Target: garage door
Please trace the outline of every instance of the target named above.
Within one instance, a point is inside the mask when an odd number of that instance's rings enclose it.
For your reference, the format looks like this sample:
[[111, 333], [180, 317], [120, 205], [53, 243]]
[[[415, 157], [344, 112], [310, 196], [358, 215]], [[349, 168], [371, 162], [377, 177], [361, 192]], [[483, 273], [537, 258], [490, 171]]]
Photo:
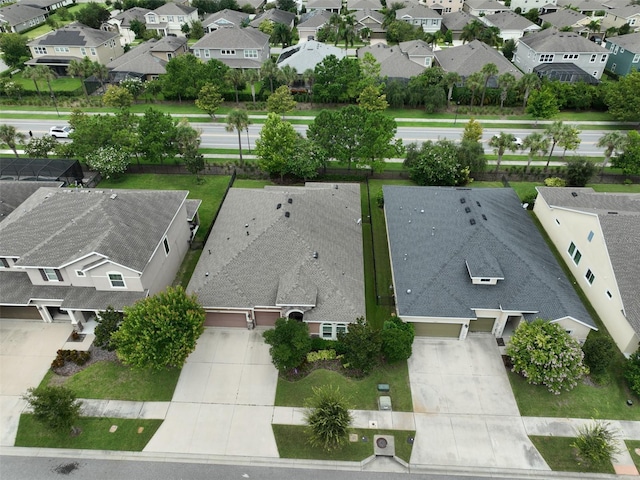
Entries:
[[274, 326], [277, 319], [280, 318], [280, 312], [263, 312], [255, 311], [256, 326]]
[[436, 323], [413, 323], [416, 336], [437, 337], [442, 337], [459, 338], [460, 332], [462, 325], [460, 324]]
[[206, 316], [204, 325], [207, 326], [232, 327], [238, 327], [245, 328], [247, 327], [246, 316], [244, 313], [207, 313]]
[[495, 318], [479, 318], [470, 321], [469, 332], [492, 332], [493, 326], [495, 322]]
[[40, 314], [35, 306], [15, 307], [11, 307], [7, 306], [5, 307], [0, 307], [0, 318], [23, 319], [43, 320]]

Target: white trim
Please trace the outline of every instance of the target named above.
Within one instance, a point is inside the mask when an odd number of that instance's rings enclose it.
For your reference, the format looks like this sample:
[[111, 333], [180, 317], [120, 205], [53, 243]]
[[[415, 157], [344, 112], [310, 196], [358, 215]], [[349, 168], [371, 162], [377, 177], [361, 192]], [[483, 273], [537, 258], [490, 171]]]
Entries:
[[[111, 272], [106, 272], [107, 278], [110, 284], [111, 288], [118, 289], [125, 289], [127, 288], [125, 278], [123, 274], [119, 272], [113, 271]], [[114, 280], [111, 279], [111, 275], [119, 275], [123, 284], [122, 286], [117, 286], [113, 284]]]

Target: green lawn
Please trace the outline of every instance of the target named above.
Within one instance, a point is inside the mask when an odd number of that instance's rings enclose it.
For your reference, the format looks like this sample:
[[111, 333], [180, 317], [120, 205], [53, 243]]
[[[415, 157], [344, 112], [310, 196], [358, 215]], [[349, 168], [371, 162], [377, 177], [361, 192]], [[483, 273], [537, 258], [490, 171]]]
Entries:
[[[81, 433], [74, 437], [67, 432], [54, 432], [44, 426], [30, 414], [21, 414], [15, 445], [22, 447], [57, 448], [125, 451], [141, 451], [162, 424], [162, 420], [129, 419], [111, 418], [81, 417], [74, 425], [81, 429]], [[114, 424], [118, 427], [116, 431], [112, 433], [108, 431]], [[139, 433], [140, 428], [144, 429]]]
[[306, 399], [313, 396], [313, 388], [324, 385], [332, 385], [338, 387], [348, 398], [352, 408], [359, 410], [378, 410], [377, 399], [379, 395], [376, 384], [385, 383], [390, 385], [390, 394], [394, 411], [413, 411], [407, 363], [401, 362], [393, 365], [384, 365], [377, 368], [368, 376], [359, 380], [348, 378], [337, 372], [323, 369], [316, 370], [307, 376], [297, 381], [289, 381], [280, 377], [277, 385], [275, 405], [281, 406], [304, 407]]
[[[393, 435], [395, 439], [395, 455], [407, 462], [410, 461], [412, 445], [408, 440], [415, 438], [415, 431], [359, 429], [351, 429], [350, 433], [358, 434], [359, 442], [349, 442], [336, 451], [328, 452], [312, 447], [308, 442], [304, 426], [282, 425], [273, 424], [272, 427], [278, 448], [280, 458], [310, 459], [317, 460], [344, 461], [352, 461], [359, 462], [374, 454], [373, 445], [373, 437], [378, 434]], [[362, 441], [364, 436], [367, 441]]]
[[[79, 78], [63, 77], [57, 77], [51, 81], [51, 87], [54, 92], [73, 92], [82, 88], [81, 79]], [[25, 91], [31, 91], [35, 92], [36, 88], [33, 80], [22, 77], [22, 72], [21, 72], [13, 75], [12, 80], [17, 84], [22, 85]], [[38, 84], [41, 94], [48, 99], [49, 93], [47, 82], [43, 81], [39, 81]], [[36, 111], [42, 111], [42, 107], [31, 107]], [[51, 118], [51, 115], [48, 115], [43, 118]], [[51, 105], [50, 109], [55, 110], [54, 106]], [[14, 111], [14, 106], [10, 108]], [[18, 108], [17, 109], [22, 110], [22, 108]]]
[[640, 441], [638, 441], [626, 440], [625, 443], [630, 454], [635, 464], [639, 471], [640, 471], [640, 455], [635, 451], [639, 449], [640, 449]]
[[[101, 361], [94, 364], [66, 379], [63, 384], [73, 391], [78, 398], [123, 400], [134, 401], [171, 401], [180, 373], [180, 369], [158, 370], [134, 369], [115, 362]], [[63, 377], [57, 377], [53, 372], [48, 371], [40, 385], [45, 385], [55, 378], [57, 384]]]
[[531, 440], [552, 470], [557, 471], [582, 472], [585, 473], [601, 473], [614, 474], [615, 472], [611, 463], [596, 467], [592, 467], [588, 464], [582, 461], [577, 457], [575, 448], [570, 445], [576, 440], [570, 437], [554, 437], [530, 436]]
[[197, 248], [199, 249], [192, 249], [188, 250], [180, 268], [176, 275], [173, 285], [174, 286], [180, 285], [186, 289], [187, 286], [199, 259], [203, 249]]

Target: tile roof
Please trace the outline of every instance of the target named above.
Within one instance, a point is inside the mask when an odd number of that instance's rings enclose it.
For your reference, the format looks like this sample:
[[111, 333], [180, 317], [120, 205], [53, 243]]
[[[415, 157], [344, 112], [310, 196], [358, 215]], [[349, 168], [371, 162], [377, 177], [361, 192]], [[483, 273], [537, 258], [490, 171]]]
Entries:
[[74, 46], [97, 47], [110, 40], [119, 38], [120, 34], [116, 32], [112, 32], [91, 28], [80, 23], [74, 22], [47, 34], [37, 38], [28, 43], [29, 46]]
[[624, 48], [634, 53], [640, 53], [640, 33], [629, 33], [631, 34], [620, 35], [622, 36], [607, 37], [606, 41]]
[[[444, 187], [406, 187], [384, 186], [385, 212], [395, 285], [395, 292], [398, 314], [402, 316], [475, 318], [473, 309], [484, 308], [531, 312], [544, 319], [557, 319], [569, 316], [594, 327], [593, 321], [541, 235], [513, 190], [505, 188], [463, 189]], [[494, 285], [472, 284], [466, 264], [469, 259], [477, 267], [505, 278]]]
[[11, 5], [0, 8], [0, 23], [5, 21], [11, 26], [23, 23], [35, 18], [45, 15], [47, 12], [43, 9], [20, 4], [13, 4]]
[[518, 41], [528, 46], [536, 52], [571, 53], [605, 53], [608, 51], [603, 47], [574, 32], [562, 32], [554, 28], [550, 28], [541, 31], [528, 34]]
[[[597, 214], [605, 238], [606, 248], [613, 268], [624, 306], [627, 319], [636, 332], [640, 335], [640, 278], [638, 274], [640, 270], [640, 194], [608, 193], [595, 192], [592, 188], [560, 188], [538, 187], [538, 192], [549, 206], [560, 207]], [[573, 196], [572, 191], [578, 194]]]
[[17, 266], [50, 267], [56, 268], [95, 252], [108, 258], [114, 262], [142, 273], [189, 192], [184, 191], [64, 189], [41, 188], [8, 216], [0, 225], [0, 255], [20, 257]]
[[264, 48], [268, 43], [270, 36], [252, 27], [242, 28], [237, 28], [221, 28], [207, 34], [192, 46], [191, 49], [206, 48], [212, 49], [231, 48]]
[[[456, 72], [462, 77], [467, 77], [476, 72], [481, 70], [484, 65], [488, 63], [494, 63], [498, 68], [500, 75], [508, 72], [512, 74], [518, 79], [522, 77], [522, 73], [509, 61], [495, 49], [478, 40], [473, 40], [472, 42], [434, 52], [438, 63], [446, 72]], [[527, 37], [534, 34], [528, 34]]]
[[283, 304], [316, 306], [305, 314], [305, 320], [351, 322], [365, 313], [362, 229], [358, 221], [361, 216], [359, 184], [328, 184], [307, 183], [305, 187], [269, 187], [262, 190], [232, 188], [225, 199], [187, 290], [198, 295], [198, 299], [205, 307], [214, 308], [230, 307], [245, 308]]

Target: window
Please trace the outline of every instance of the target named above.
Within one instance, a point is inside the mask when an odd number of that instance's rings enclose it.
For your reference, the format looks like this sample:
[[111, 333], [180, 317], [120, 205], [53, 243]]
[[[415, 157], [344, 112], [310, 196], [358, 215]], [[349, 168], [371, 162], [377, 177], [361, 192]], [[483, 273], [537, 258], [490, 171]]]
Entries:
[[184, 22], [184, 16], [178, 16], [178, 22]]
[[635, 54], [633, 58], [632, 63], [639, 63], [640, 61], [640, 54]]
[[119, 273], [109, 273], [108, 276], [110, 283], [112, 288], [121, 288], [126, 287], [123, 276]]
[[329, 324], [322, 324], [321, 329], [321, 334], [322, 338], [328, 339], [333, 338], [333, 325]]
[[75, 273], [77, 277], [84, 277], [86, 276], [84, 272], [81, 270], [76, 270]]
[[589, 283], [589, 284], [593, 284], [595, 277], [593, 273], [589, 268], [586, 273], [585, 277]]
[[540, 59], [539, 61], [543, 63], [550, 63], [554, 61], [554, 54], [542, 54], [540, 55]]
[[556, 225], [560, 225], [560, 222], [556, 217], [555, 222], [558, 224]]
[[221, 50], [221, 55], [231, 56], [236, 54], [235, 50], [226, 49], [222, 49], [224, 50]]
[[174, 21], [174, 17], [171, 15], [169, 16], [168, 17], [168, 22], [172, 22]]
[[610, 291], [608, 289], [606, 292], [607, 297], [610, 299], [612, 298], [612, 295]]
[[86, 48], [82, 47], [80, 49], [81, 54], [83, 57], [87, 55], [86, 52]]
[[45, 55], [47, 54], [47, 50], [46, 47], [34, 47], [34, 53], [38, 55]]
[[620, 49], [620, 53], [622, 54], [626, 51], [625, 50], [622, 46]]
[[201, 54], [200, 55], [200, 51], [199, 49], [195, 49], [193, 52], [195, 57], [200, 58]]
[[97, 55], [96, 50], [95, 48], [90, 48], [90, 52], [92, 56], [96, 56]]
[[67, 47], [54, 47], [54, 51], [58, 53], [67, 53], [69, 52], [69, 48]]
[[564, 54], [563, 57], [564, 60], [575, 60], [579, 59], [579, 55], [577, 54]]
[[611, 67], [611, 72], [615, 72], [615, 71], [617, 64], [615, 63], [613, 63]]
[[629, 24], [630, 26], [634, 26], [636, 23], [636, 18], [632, 18], [629, 20]]
[[204, 49], [203, 51], [205, 59], [206, 58], [210, 58], [210, 51], [209, 49]]
[[594, 63], [596, 60], [597, 56], [596, 54], [592, 54], [590, 58], [590, 63]]
[[336, 327], [336, 336], [341, 333], [347, 333], [347, 328], [346, 324], [337, 324]]
[[598, 71], [593, 71], [592, 75], [595, 77], [599, 76], [598, 75]]
[[605, 63], [607, 60], [607, 55], [605, 54], [603, 55], [602, 55], [601, 59], [601, 63]]
[[42, 268], [44, 269], [40, 269], [40, 270], [43, 280], [48, 281], [55, 282], [62, 281], [62, 277], [57, 269], [49, 268]]
[[588, 241], [591, 242], [594, 236], [594, 232], [592, 231], [590, 231], [587, 238]]
[[258, 51], [254, 49], [245, 49], [244, 52], [244, 58], [258, 58]]
[[157, 23], [157, 20], [155, 15], [149, 15], [148, 18], [149, 23]]
[[166, 254], [168, 255], [170, 251], [168, 239], [165, 237], [163, 241], [164, 249]]
[[0, 268], [9, 268], [9, 264], [7, 259], [5, 258], [0, 258]]
[[574, 253], [576, 249], [576, 248], [575, 244], [572, 241], [568, 249], [568, 252], [572, 257]]
[[573, 257], [574, 262], [577, 266], [579, 264], [581, 257], [582, 256], [579, 250], [576, 250], [575, 254]]

